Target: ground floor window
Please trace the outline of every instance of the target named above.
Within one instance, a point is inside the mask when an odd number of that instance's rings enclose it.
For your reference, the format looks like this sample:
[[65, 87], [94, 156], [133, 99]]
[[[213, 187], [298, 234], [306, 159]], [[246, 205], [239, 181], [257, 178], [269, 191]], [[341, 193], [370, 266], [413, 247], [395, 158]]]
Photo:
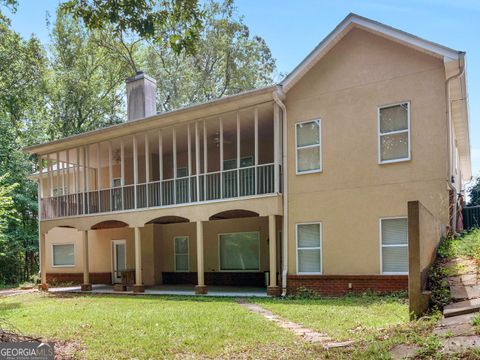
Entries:
[[174, 243], [175, 249], [175, 271], [180, 272], [189, 272], [189, 238], [185, 236], [181, 236], [179, 237], [174, 238], [175, 245]]
[[297, 224], [296, 228], [297, 248], [297, 274], [321, 274], [322, 270], [321, 232], [321, 223], [311, 223]]
[[383, 274], [408, 274], [408, 223], [407, 218], [403, 217], [401, 218], [386, 218], [380, 220], [381, 247], [382, 271]]
[[240, 232], [238, 233], [219, 234], [219, 241], [220, 271], [260, 271], [260, 255], [259, 232]]
[[74, 257], [74, 244], [54, 244], [52, 246], [53, 262], [53, 266], [75, 266]]

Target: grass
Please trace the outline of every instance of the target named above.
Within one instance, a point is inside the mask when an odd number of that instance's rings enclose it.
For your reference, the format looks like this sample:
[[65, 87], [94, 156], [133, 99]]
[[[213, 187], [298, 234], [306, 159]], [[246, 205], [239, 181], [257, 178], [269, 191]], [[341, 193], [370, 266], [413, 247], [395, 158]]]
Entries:
[[380, 329], [395, 325], [408, 323], [409, 319], [408, 307], [404, 296], [382, 296], [365, 294], [358, 296], [348, 296], [336, 298], [302, 299], [284, 299], [280, 300], [268, 299], [256, 299], [256, 303], [282, 317], [301, 324], [316, 331], [325, 333], [337, 340], [356, 339], [364, 339], [373, 334]]
[[391, 348], [398, 344], [416, 344], [424, 359], [434, 356], [439, 346], [438, 339], [430, 333], [438, 318], [432, 317], [413, 322], [408, 322], [408, 311], [404, 296], [353, 295], [340, 298], [296, 299], [249, 299], [261, 306], [287, 319], [331, 336], [334, 340], [353, 339], [358, 341], [350, 348], [325, 350], [321, 345], [308, 343], [257, 314], [250, 312], [236, 303], [235, 299], [227, 298], [164, 296], [105, 296], [95, 295], [73, 296], [57, 296], [36, 293], [0, 298], [0, 319], [9, 323], [26, 335], [39, 336], [49, 340], [61, 340], [79, 343], [84, 350], [76, 353], [76, 357], [93, 359], [209, 358], [276, 359], [389, 359]]
[[292, 334], [284, 330], [239, 306], [233, 299], [178, 297], [158, 297], [140, 296], [136, 297], [102, 296], [57, 297], [36, 294], [30, 294], [0, 299], [0, 317], [12, 324], [24, 334], [59, 340], [76, 341], [80, 339], [85, 349], [86, 356], [91, 359], [148, 358], [198, 357], [203, 356], [216, 357], [220, 356], [235, 357], [239, 354], [251, 354], [252, 358], [261, 357], [274, 358], [282, 354], [286, 349], [297, 357], [315, 358], [316, 349], [305, 346]]
[[441, 258], [450, 259], [456, 257], [462, 257], [471, 258], [476, 260], [480, 260], [480, 229], [475, 229], [459, 237], [455, 238], [449, 238], [444, 240], [438, 250], [438, 254]]

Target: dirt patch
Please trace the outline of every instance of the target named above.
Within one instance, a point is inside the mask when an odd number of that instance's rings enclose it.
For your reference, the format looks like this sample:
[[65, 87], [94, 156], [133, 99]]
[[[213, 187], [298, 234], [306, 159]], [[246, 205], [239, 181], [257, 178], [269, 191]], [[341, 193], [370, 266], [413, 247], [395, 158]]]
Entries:
[[50, 342], [54, 343], [54, 349], [55, 359], [68, 360], [81, 359], [85, 357], [83, 346], [78, 342], [59, 340], [51, 339], [47, 339], [39, 337], [34, 337], [22, 334], [19, 331], [0, 319], [0, 342], [26, 342], [43, 343]]

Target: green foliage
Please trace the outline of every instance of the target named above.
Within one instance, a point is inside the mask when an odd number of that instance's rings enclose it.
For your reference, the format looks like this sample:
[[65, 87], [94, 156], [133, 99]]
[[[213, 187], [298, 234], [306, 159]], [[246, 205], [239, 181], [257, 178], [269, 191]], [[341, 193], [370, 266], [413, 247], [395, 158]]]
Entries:
[[166, 111], [197, 103], [203, 102], [248, 90], [273, 84], [273, 76], [276, 68], [275, 61], [264, 39], [258, 36], [252, 36], [248, 28], [231, 0], [220, 2], [209, 0], [202, 6], [205, 14], [204, 26], [198, 37], [195, 54], [185, 54], [178, 56], [168, 48], [154, 44], [144, 44], [139, 47], [137, 58], [137, 66], [141, 66], [143, 70], [157, 80], [157, 104], [159, 109]]
[[480, 325], [480, 314], [477, 314], [472, 320], [472, 325], [473, 325], [477, 327], [479, 327]]
[[159, 1], [145, 0], [106, 0], [102, 1], [86, 0], [70, 0], [60, 6], [63, 10], [74, 15], [78, 19], [82, 19], [89, 30], [111, 30], [118, 36], [124, 37], [124, 34], [131, 33], [141, 38], [150, 40], [168, 47], [177, 54], [184, 50], [192, 51], [195, 47], [201, 25], [202, 13], [199, 8], [197, 0], [163, 0]]
[[469, 198], [468, 206], [476, 206], [480, 205], [480, 177], [475, 177], [475, 178], [470, 186], [468, 190]]
[[466, 233], [461, 236], [454, 238], [449, 238], [443, 241], [438, 250], [438, 254], [441, 258], [448, 259], [455, 257], [466, 257], [475, 259], [480, 261], [480, 229], [474, 229], [471, 231]]

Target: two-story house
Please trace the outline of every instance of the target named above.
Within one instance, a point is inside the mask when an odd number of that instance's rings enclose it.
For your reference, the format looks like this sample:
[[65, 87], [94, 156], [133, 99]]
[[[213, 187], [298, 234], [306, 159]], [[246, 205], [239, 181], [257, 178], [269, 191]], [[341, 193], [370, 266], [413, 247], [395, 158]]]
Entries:
[[51, 280], [82, 283], [82, 290], [91, 290], [91, 284], [133, 282], [135, 292], [142, 292], [146, 286], [169, 284], [192, 284], [198, 293], [207, 293], [208, 285], [263, 286], [268, 275], [268, 294], [277, 295], [305, 286], [329, 295], [368, 289], [390, 292], [408, 287], [408, 238], [407, 201], [419, 200], [443, 226], [454, 231], [456, 196], [471, 176], [465, 62], [465, 54], [351, 13], [279, 84], [160, 114], [155, 110], [156, 81], [141, 73], [127, 80], [128, 122], [32, 147], [25, 150], [38, 156], [41, 285], [44, 289]]

